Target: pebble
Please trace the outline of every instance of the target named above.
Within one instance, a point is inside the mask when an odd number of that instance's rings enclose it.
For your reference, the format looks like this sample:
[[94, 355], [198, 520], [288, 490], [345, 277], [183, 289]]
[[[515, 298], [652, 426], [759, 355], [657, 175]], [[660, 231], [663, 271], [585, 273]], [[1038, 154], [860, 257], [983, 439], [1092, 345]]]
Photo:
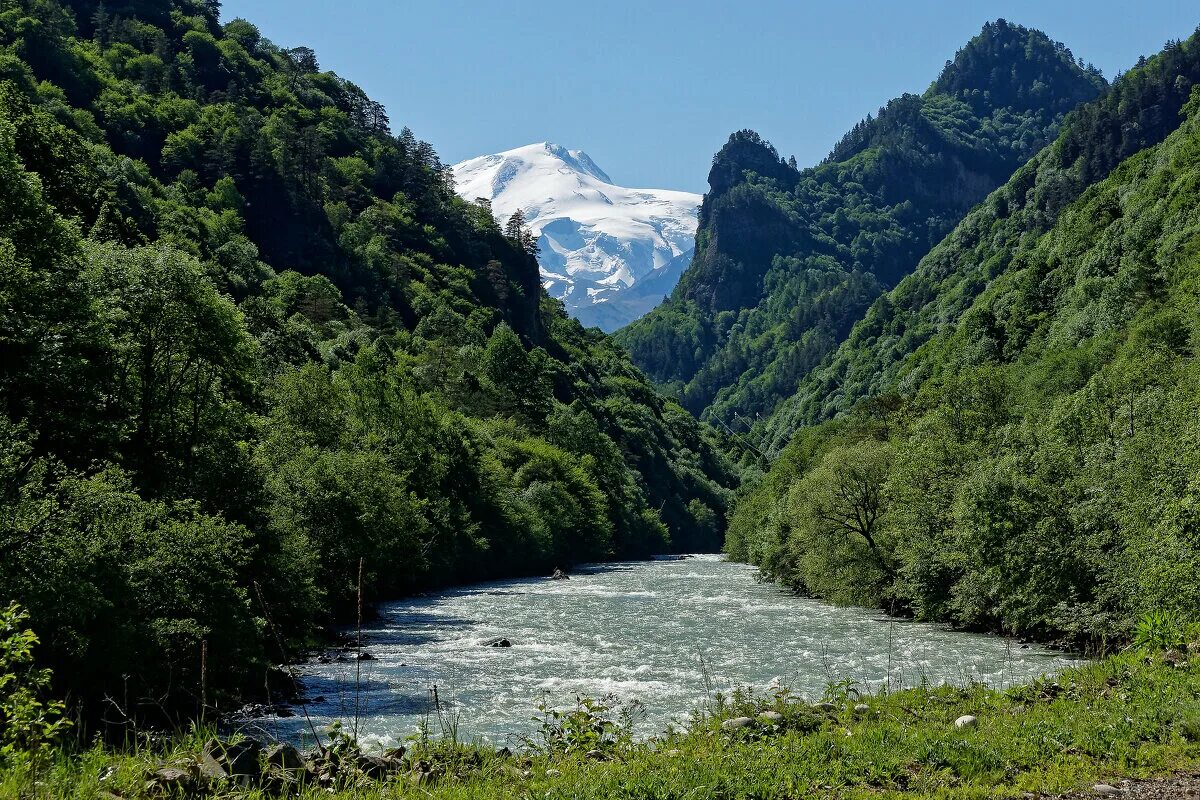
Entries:
[[771, 710], [762, 712], [759, 716], [759, 718], [771, 723], [776, 724], [782, 721], [784, 717], [781, 713]]
[[956, 728], [961, 729], [975, 727], [978, 721], [976, 717], [972, 715], [965, 715], [956, 719], [954, 724]]
[[723, 721], [721, 727], [725, 730], [734, 730], [746, 727], [754, 723], [751, 718], [742, 716]]
[[1118, 796], [1122, 794], [1122, 790], [1108, 784], [1099, 783], [1092, 788], [1094, 793], [1106, 796]]
[[836, 711], [838, 707], [834, 704], [829, 702], [823, 702], [816, 705], [815, 708], [822, 711], [829, 712]]
[[545, 773], [547, 777], [558, 777], [562, 775], [561, 771], [551, 768], [553, 769], [547, 769]]
[[868, 714], [871, 710], [870, 706], [866, 704], [861, 703], [854, 706], [854, 712], [857, 714]]

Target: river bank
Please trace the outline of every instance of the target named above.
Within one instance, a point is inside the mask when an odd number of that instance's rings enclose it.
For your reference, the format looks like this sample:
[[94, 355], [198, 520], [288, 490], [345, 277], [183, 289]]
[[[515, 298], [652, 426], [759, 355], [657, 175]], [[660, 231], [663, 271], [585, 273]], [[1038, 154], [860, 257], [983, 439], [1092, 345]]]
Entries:
[[[833, 686], [821, 704], [800, 702], [783, 692], [772, 695], [738, 695], [713, 703], [712, 714], [677, 732], [638, 742], [603, 710], [549, 720], [540, 733], [541, 749], [528, 753], [431, 737], [410, 739], [396, 769], [382, 781], [368, 780], [353, 768], [354, 752], [347, 751], [347, 767], [330, 787], [304, 783], [305, 772], [296, 773], [295, 791], [302, 797], [483, 799], [488, 798], [646, 798], [947, 797], [960, 798], [1053, 796], [1081, 792], [1083, 796], [1103, 796], [1107, 785], [1121, 795], [1137, 787], [1121, 781], [1167, 775], [1200, 767], [1200, 665], [1176, 653], [1133, 651], [1067, 670], [1057, 677], [999, 691], [975, 685], [910, 688], [899, 692], [857, 695], [849, 686]], [[193, 775], [206, 732], [198, 732], [126, 753], [94, 748], [72, 756], [61, 752], [38, 778], [37, 797], [138, 799], [163, 795], [153, 773], [168, 765]], [[190, 789], [195, 797], [264, 797], [220, 782], [203, 787], [198, 777]], [[0, 776], [0, 797], [20, 796], [33, 780], [27, 771], [11, 770]]]

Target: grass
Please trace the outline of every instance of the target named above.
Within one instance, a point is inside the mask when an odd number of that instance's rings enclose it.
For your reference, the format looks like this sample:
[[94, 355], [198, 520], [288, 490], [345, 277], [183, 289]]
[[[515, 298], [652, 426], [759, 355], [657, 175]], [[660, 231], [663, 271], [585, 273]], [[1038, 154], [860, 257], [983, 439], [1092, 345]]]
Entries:
[[[1157, 656], [1128, 652], [1070, 670], [1055, 677], [999, 693], [980, 685], [927, 687], [860, 697], [844, 686], [830, 688], [836, 711], [824, 711], [783, 694], [764, 697], [744, 694], [716, 701], [708, 714], [689, 728], [640, 744], [602, 724], [588, 725], [590, 712], [572, 718], [570, 732], [549, 728], [555, 750], [508, 755], [488, 747], [435, 740], [413, 742], [407, 759], [425, 764], [425, 778], [400, 772], [387, 783], [342, 788], [338, 794], [307, 788], [299, 796], [364, 800], [417, 797], [456, 800], [506, 798], [581, 800], [588, 798], [723, 799], [905, 797], [988, 798], [1064, 792], [1126, 777], [1149, 777], [1200, 766], [1200, 662], [1173, 667]], [[147, 798], [146, 775], [162, 764], [194, 757], [207, 733], [197, 732], [176, 736], [164, 745], [119, 752], [95, 746], [77, 753], [57, 752], [32, 789], [30, 770], [11, 766], [0, 774], [0, 798], [28, 796], [94, 800], [108, 792], [120, 798]], [[779, 724], [759, 723], [734, 731], [723, 730], [721, 720], [743, 715], [755, 717], [768, 708], [783, 714]], [[954, 720], [969, 713], [979, 719], [975, 728], [955, 729]], [[264, 795], [230, 791], [220, 796], [256, 798]], [[603, 750], [604, 761], [584, 754], [584, 748]], [[855, 713], [857, 703], [871, 710]]]

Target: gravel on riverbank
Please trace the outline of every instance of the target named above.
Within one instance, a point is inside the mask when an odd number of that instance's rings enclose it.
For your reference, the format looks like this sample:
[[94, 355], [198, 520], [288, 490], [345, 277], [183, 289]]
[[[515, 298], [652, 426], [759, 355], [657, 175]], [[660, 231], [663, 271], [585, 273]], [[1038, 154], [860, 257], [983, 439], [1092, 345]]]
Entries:
[[1200, 773], [1186, 773], [1168, 777], [1145, 780], [1123, 780], [1112, 785], [1119, 790], [1118, 794], [1094, 790], [1060, 796], [1054, 800], [1095, 800], [1102, 797], [1117, 797], [1138, 800], [1195, 800], [1200, 797]]

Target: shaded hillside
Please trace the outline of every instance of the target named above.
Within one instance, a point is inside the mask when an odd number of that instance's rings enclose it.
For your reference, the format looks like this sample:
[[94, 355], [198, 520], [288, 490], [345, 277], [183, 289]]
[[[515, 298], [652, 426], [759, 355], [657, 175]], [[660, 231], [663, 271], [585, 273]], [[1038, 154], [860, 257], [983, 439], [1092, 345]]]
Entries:
[[774, 148], [751, 131], [737, 132], [715, 157], [702, 210], [695, 258], [668, 302], [618, 334], [618, 339], [652, 378], [680, 396], [688, 410], [735, 425], [769, 414], [840, 341], [876, 298], [902, 278], [975, 205], [1053, 137], [1065, 112], [1100, 93], [1105, 84], [1098, 74], [1077, 64], [1070, 51], [1040, 33], [1000, 21], [989, 24], [957, 54], [925, 94], [899, 97], [850, 131], [821, 165], [801, 171], [782, 161]]

